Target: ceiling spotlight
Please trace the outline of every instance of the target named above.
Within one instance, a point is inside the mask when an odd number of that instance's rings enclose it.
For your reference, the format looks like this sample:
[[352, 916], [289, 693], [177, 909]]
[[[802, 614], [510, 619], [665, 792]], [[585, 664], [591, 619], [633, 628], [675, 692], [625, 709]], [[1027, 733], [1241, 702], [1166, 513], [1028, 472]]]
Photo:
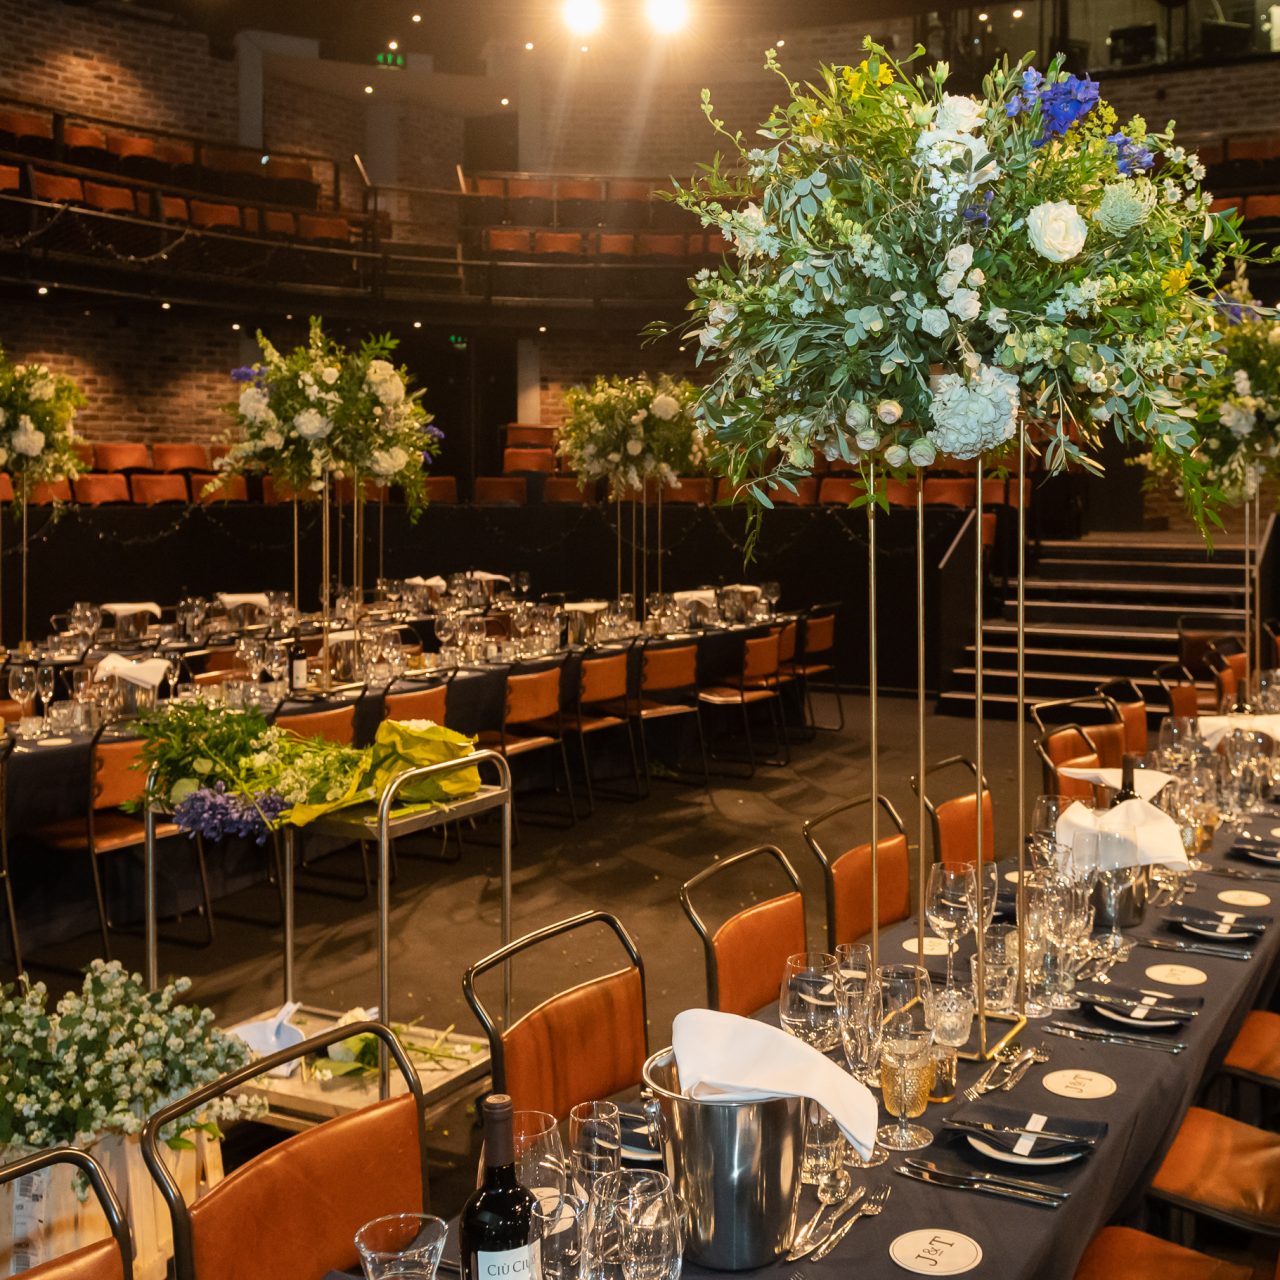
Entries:
[[685, 25], [689, 16], [688, 0], [646, 0], [646, 14], [651, 25], [658, 31], [664, 34], [673, 34]]
[[1012, 12], [1012, 16], [1015, 20], [1020, 19], [1024, 16], [1024, 11], [1020, 8], [1015, 8]]
[[422, 322], [419, 320], [415, 320], [413, 323], [413, 329], [422, 329]]
[[39, 296], [44, 296], [48, 294], [48, 288], [42, 285], [38, 287], [37, 292]]
[[412, 22], [417, 23], [421, 23], [422, 17], [420, 13], [414, 13], [412, 16]]
[[783, 48], [785, 45], [785, 39], [780, 39], [776, 41], [776, 48]]
[[526, 41], [524, 47], [526, 51], [532, 51], [534, 48], [534, 43], [531, 41]]
[[398, 50], [398, 41], [393, 39], [388, 42], [388, 49], [392, 51]]
[[504, 96], [500, 101], [500, 106], [506, 107], [510, 105], [510, 99]]
[[541, 325], [537, 327], [539, 333], [544, 334], [547, 332], [547, 325]]
[[979, 12], [976, 19], [980, 22], [985, 22], [989, 20], [989, 14], [985, 12]]
[[574, 34], [584, 36], [596, 30], [603, 21], [603, 10], [599, 0], [565, 0], [562, 12], [565, 23]]
[[230, 328], [234, 331], [240, 331], [241, 325], [237, 322], [233, 322]]
[[286, 313], [285, 319], [288, 321], [293, 321], [293, 313]]
[[584, 54], [589, 51], [589, 46], [585, 44], [580, 47], [580, 52]]
[[366, 85], [364, 88], [364, 92], [367, 94], [373, 94], [374, 90], [372, 85]]
[[171, 304], [167, 301], [161, 303], [161, 309], [166, 310], [171, 309]]

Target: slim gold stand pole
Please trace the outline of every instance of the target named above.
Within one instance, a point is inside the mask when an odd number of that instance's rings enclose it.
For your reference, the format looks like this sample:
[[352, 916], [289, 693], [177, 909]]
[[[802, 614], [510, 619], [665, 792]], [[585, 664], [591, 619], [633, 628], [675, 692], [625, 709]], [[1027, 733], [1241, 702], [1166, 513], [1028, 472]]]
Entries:
[[616, 598], [620, 598], [622, 594], [623, 579], [622, 574], [622, 499], [619, 495], [615, 501], [616, 554], [617, 562], [617, 577]]
[[637, 619], [642, 618], [643, 598], [637, 594], [638, 575], [637, 570], [638, 537], [637, 532], [637, 514], [635, 501], [633, 496], [630, 501], [631, 515], [631, 594], [633, 595], [635, 612]]
[[22, 478], [21, 545], [21, 618], [20, 649], [24, 654], [29, 652], [28, 627], [28, 571], [29, 549], [29, 526], [28, 477], [24, 470]]
[[1025, 949], [1025, 910], [1026, 838], [1027, 828], [1025, 808], [1026, 788], [1025, 763], [1025, 644], [1026, 448], [1026, 421], [1020, 414], [1018, 431], [1017, 512], [1016, 676], [1015, 742], [1016, 752], [1018, 882], [1016, 896], [1018, 950], [1017, 983], [1015, 1007], [1020, 1015], [1025, 1016], [1026, 994], [1025, 970], [1022, 961]]
[[358, 615], [363, 596], [363, 584], [361, 572], [361, 484], [358, 472], [353, 471], [351, 479], [352, 487], [351, 535], [352, 539], [351, 573], [352, 581], [353, 617]]
[[871, 916], [871, 961], [873, 969], [879, 965], [879, 842], [878, 687], [877, 576], [876, 469], [873, 461], [868, 467], [868, 606], [870, 757], [871, 821]]
[[293, 605], [296, 612], [300, 608], [299, 540], [299, 504], [296, 496], [292, 502], [293, 550]]
[[656, 550], [657, 561], [656, 568], [657, 592], [660, 597], [663, 592], [663, 486], [660, 481], [658, 488], [656, 513], [657, 519]]
[[322, 572], [321, 595], [321, 626], [322, 630], [320, 688], [327, 693], [331, 686], [331, 668], [329, 638], [330, 620], [330, 571], [330, 520], [329, 501], [330, 475], [326, 469], [322, 479]]
[[1252, 544], [1251, 534], [1252, 524], [1252, 502], [1247, 498], [1244, 504], [1244, 544], [1243, 553], [1245, 632], [1244, 640], [1246, 661], [1245, 676], [1246, 688], [1238, 692], [1238, 697], [1247, 698], [1247, 685], [1253, 670], [1254, 626], [1254, 611], [1252, 587], [1252, 570], [1251, 566]]
[[923, 473], [918, 473], [916, 499], [917, 528], [916, 532], [917, 656], [917, 776], [918, 780], [917, 813], [918, 846], [917, 851], [917, 887], [918, 901], [917, 924], [917, 956], [924, 957], [925, 919], [925, 892], [928, 878], [925, 847], [926, 816], [925, 795], [926, 747], [925, 597]]
[[975, 635], [975, 767], [976, 857], [975, 861], [976, 903], [975, 939], [977, 960], [976, 991], [980, 1052], [985, 1056], [988, 1051], [985, 990], [984, 889], [984, 824], [983, 819], [984, 739], [984, 677], [983, 608], [984, 586], [983, 541], [982, 533], [983, 459], [979, 453], [975, 468], [975, 596], [974, 613]]
[[642, 619], [648, 620], [648, 593], [647, 588], [649, 577], [648, 514], [648, 494], [647, 486], [641, 490], [641, 589], [640, 598]]
[[378, 526], [378, 578], [382, 580], [385, 576], [385, 521], [386, 491], [385, 486], [380, 494], [378, 506], [379, 517]]

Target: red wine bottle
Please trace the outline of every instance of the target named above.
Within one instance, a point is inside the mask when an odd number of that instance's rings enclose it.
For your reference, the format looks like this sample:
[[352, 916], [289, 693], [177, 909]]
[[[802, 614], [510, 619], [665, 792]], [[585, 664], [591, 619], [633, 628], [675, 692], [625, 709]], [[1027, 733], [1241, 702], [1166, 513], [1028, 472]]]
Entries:
[[1134, 774], [1135, 758], [1132, 753], [1125, 753], [1122, 760], [1122, 776], [1121, 787], [1114, 795], [1112, 806], [1113, 808], [1126, 801], [1139, 798], [1134, 783]]
[[513, 1107], [510, 1095], [492, 1094], [482, 1104], [484, 1131], [484, 1175], [482, 1184], [469, 1199], [460, 1218], [460, 1249], [463, 1280], [541, 1280], [540, 1242], [536, 1237], [532, 1212], [536, 1201], [532, 1193], [519, 1183], [516, 1175], [513, 1138]]

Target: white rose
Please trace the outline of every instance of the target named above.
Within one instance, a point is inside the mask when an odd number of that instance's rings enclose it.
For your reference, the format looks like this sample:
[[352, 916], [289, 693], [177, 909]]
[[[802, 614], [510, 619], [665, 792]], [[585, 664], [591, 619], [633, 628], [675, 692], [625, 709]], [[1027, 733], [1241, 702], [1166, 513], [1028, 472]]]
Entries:
[[337, 381], [340, 375], [340, 371], [337, 367], [331, 366], [327, 366], [322, 370], [321, 375], [322, 380], [326, 385], [331, 386]]
[[949, 330], [951, 322], [947, 312], [941, 308], [932, 307], [924, 310], [921, 317], [922, 328], [933, 337], [940, 337]]
[[963, 321], [975, 320], [981, 311], [980, 297], [976, 291], [966, 288], [959, 288], [948, 301], [947, 309]]
[[375, 474], [384, 477], [389, 477], [396, 474], [406, 466], [409, 460], [409, 454], [400, 446], [395, 446], [388, 450], [375, 450], [371, 456], [371, 465]]
[[945, 264], [948, 271], [962, 273], [968, 270], [972, 264], [974, 251], [972, 244], [963, 243], [952, 247], [946, 255]]
[[0, 467], [3, 467], [8, 461], [9, 457], [9, 453], [7, 449], [3, 447], [0, 447]]
[[873, 429], [867, 429], [857, 434], [855, 441], [858, 448], [865, 452], [870, 452], [879, 447], [881, 440], [880, 434]]
[[45, 434], [37, 429], [29, 416], [21, 414], [18, 428], [11, 437], [11, 444], [14, 452], [30, 457], [36, 457], [43, 451], [45, 444]]
[[1033, 247], [1046, 259], [1056, 262], [1065, 262], [1077, 256], [1083, 248], [1087, 237], [1087, 224], [1071, 201], [1044, 202], [1031, 210], [1027, 217], [1028, 231]]
[[985, 324], [995, 333], [1004, 333], [1009, 330], [1008, 313], [1005, 308], [991, 306], [984, 317]]
[[881, 401], [877, 408], [876, 415], [881, 422], [887, 425], [893, 425], [901, 419], [902, 413], [902, 407], [898, 401], [892, 399]]
[[944, 298], [950, 297], [961, 284], [963, 277], [962, 273], [958, 271], [952, 271], [939, 275], [937, 283], [938, 291]]
[[632, 438], [627, 441], [626, 448], [628, 455], [635, 457], [640, 455], [643, 451], [644, 447], [644, 443], [642, 439]]
[[654, 416], [663, 421], [670, 421], [680, 413], [680, 402], [674, 397], [665, 393], [660, 393], [653, 398], [650, 408]]
[[284, 438], [281, 432], [273, 428], [266, 431], [261, 439], [261, 443], [265, 448], [274, 449], [278, 449], [282, 447], [284, 443]]
[[980, 128], [984, 119], [985, 109], [983, 104], [971, 97], [958, 95], [944, 94], [942, 101], [937, 110], [933, 123], [936, 130], [960, 133], [968, 133]]
[[852, 430], [856, 432], [866, 427], [870, 421], [870, 413], [865, 404], [855, 401], [848, 406], [845, 416], [845, 423]]
[[927, 439], [922, 437], [912, 442], [908, 450], [908, 456], [911, 463], [919, 468], [927, 467], [935, 461], [937, 455], [937, 451], [933, 444]]
[[972, 268], [966, 277], [966, 282], [970, 287], [979, 288], [985, 281], [985, 274], [980, 268]]
[[314, 440], [324, 438], [332, 428], [332, 422], [313, 408], [307, 408], [298, 413], [293, 420], [293, 426], [301, 437], [307, 440]]
[[907, 449], [901, 445], [895, 444], [885, 449], [884, 456], [885, 463], [891, 467], [896, 468], [903, 466], [908, 461], [909, 455]]
[[29, 394], [32, 400], [39, 402], [44, 402], [53, 398], [55, 391], [55, 384], [52, 378], [45, 376], [40, 376], [30, 385]]

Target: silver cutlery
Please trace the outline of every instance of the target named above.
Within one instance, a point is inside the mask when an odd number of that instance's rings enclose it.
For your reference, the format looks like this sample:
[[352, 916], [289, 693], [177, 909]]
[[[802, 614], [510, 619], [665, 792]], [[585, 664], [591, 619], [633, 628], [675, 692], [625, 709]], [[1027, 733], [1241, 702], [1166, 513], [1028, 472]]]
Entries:
[[842, 1219], [861, 1202], [866, 1188], [860, 1185], [842, 1202], [837, 1206], [829, 1218], [824, 1229], [814, 1239], [814, 1233], [806, 1240], [798, 1244], [793, 1243], [786, 1256], [786, 1261], [795, 1262], [812, 1253], [828, 1241]]
[[953, 1174], [903, 1165], [896, 1166], [895, 1173], [933, 1185], [951, 1189], [969, 1190], [1051, 1208], [1059, 1208], [1063, 1202], [1060, 1198], [988, 1181], [976, 1176]]
[[[1070, 1197], [1070, 1191], [1052, 1185], [995, 1173], [972, 1170], [967, 1173], [953, 1176], [966, 1176], [995, 1184], [1003, 1184], [1016, 1189], [1052, 1197], [1064, 1201]], [[932, 1162], [920, 1157], [908, 1157], [905, 1162], [909, 1167], [928, 1172], [945, 1175], [952, 1171], [944, 1170]]]
[[796, 1261], [810, 1250], [819, 1221], [830, 1205], [838, 1205], [831, 1219], [832, 1224], [849, 1208], [857, 1204], [865, 1193], [865, 1186], [858, 1186], [850, 1191], [842, 1200], [837, 1197], [830, 1197], [824, 1200], [813, 1215], [802, 1227], [792, 1240], [787, 1255], [787, 1261]]
[[1099, 1004], [1120, 1009], [1146, 1009], [1158, 1014], [1166, 1014], [1182, 1017], [1194, 1017], [1198, 1015], [1199, 1010], [1177, 1008], [1172, 1006], [1105, 993], [1091, 993], [1077, 988], [1075, 994], [1082, 1002]]
[[1153, 949], [1239, 960], [1250, 960], [1253, 954], [1251, 949], [1215, 945], [1210, 943], [1192, 943], [1160, 938], [1145, 938], [1139, 940], [1138, 945]]
[[1221, 868], [1214, 871], [1213, 874], [1230, 878], [1259, 881], [1280, 881], [1280, 876], [1274, 875], [1259, 871], [1251, 871], [1235, 868]]
[[1015, 1135], [1028, 1135], [1049, 1140], [1056, 1140], [1094, 1147], [1098, 1140], [1090, 1137], [1045, 1130], [1033, 1130], [1025, 1127], [1000, 1125], [992, 1122], [964, 1119], [951, 1117], [943, 1121], [944, 1128], [956, 1128], [996, 1134]]
[[1133, 1047], [1147, 1048], [1177, 1055], [1186, 1048], [1185, 1043], [1178, 1041], [1157, 1040], [1137, 1035], [1130, 1035], [1102, 1031], [1074, 1024], [1051, 1022], [1044, 1028], [1048, 1033], [1068, 1038]]
[[837, 1229], [829, 1235], [826, 1241], [813, 1251], [810, 1258], [815, 1262], [823, 1259], [842, 1241], [852, 1227], [860, 1218], [875, 1216], [881, 1212], [891, 1192], [891, 1186], [885, 1185], [875, 1192], [857, 1208], [853, 1214]]
[[998, 1058], [991, 1063], [974, 1084], [963, 1090], [962, 1095], [966, 1101], [974, 1101], [992, 1088], [991, 1082], [994, 1074], [1007, 1063]]
[[1181, 885], [1171, 900], [1171, 905], [1181, 905], [1186, 897], [1188, 893], [1195, 891], [1197, 887], [1195, 882], [1187, 878]]
[[1011, 1069], [1007, 1077], [999, 1087], [1001, 1091], [1008, 1092], [1020, 1082], [1030, 1068], [1038, 1060], [1035, 1051], [1030, 1051]]

